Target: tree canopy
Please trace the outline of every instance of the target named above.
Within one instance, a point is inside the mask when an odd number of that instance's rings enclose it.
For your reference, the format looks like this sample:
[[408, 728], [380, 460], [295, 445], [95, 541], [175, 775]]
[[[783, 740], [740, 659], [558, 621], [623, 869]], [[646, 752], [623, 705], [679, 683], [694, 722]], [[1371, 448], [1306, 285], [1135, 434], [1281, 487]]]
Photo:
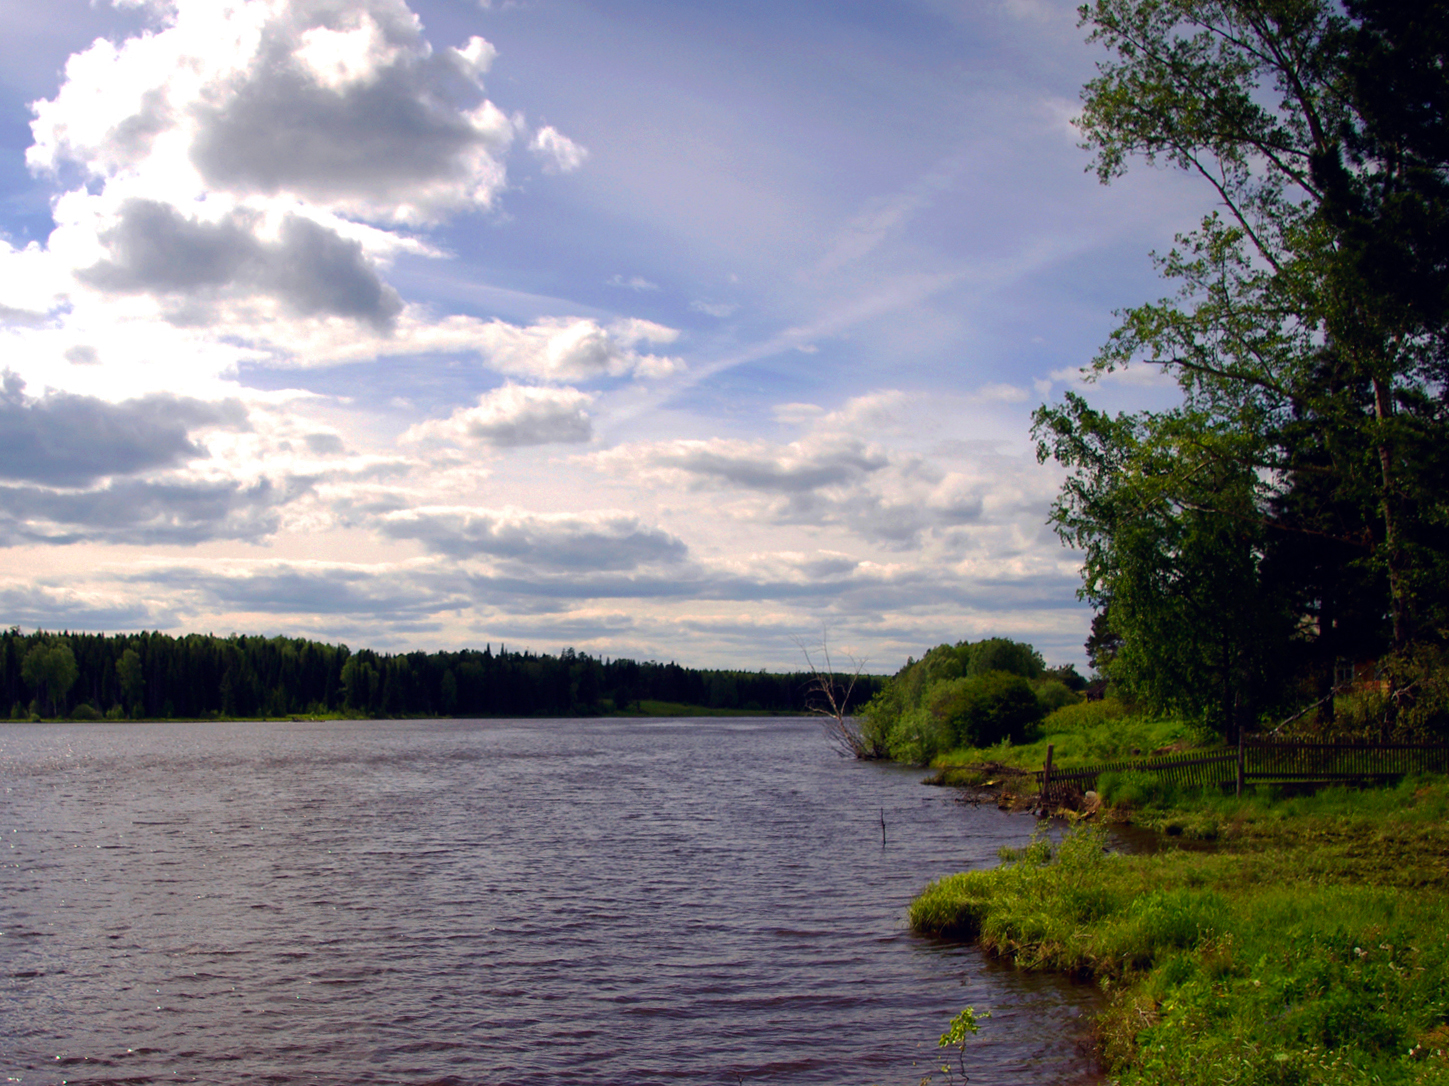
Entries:
[[1106, 415], [1075, 392], [1034, 417], [1040, 459], [1054, 458], [1071, 472], [1052, 513], [1060, 537], [1085, 553], [1083, 593], [1105, 620], [1093, 644], [1112, 645], [1111, 676], [1153, 704], [1197, 715], [1230, 733], [1272, 710], [1331, 688], [1335, 659], [1395, 654], [1402, 661], [1449, 638], [1449, 153], [1446, 3], [1393, 0], [1100, 0], [1080, 10], [1090, 38], [1110, 51], [1084, 92], [1079, 126], [1099, 177], [1108, 183], [1136, 160], [1186, 171], [1202, 179], [1215, 206], [1156, 263], [1174, 293], [1120, 313], [1121, 323], [1087, 371], [1095, 379], [1127, 366], [1155, 364], [1177, 381], [1182, 401], [1171, 410]]
[[1048, 670], [1032, 645], [1003, 638], [990, 638], [979, 641], [937, 645], [918, 661], [912, 659], [881, 687], [861, 712], [862, 732], [870, 756], [926, 764], [940, 751], [958, 747], [989, 747], [1004, 741], [1020, 743], [1029, 738], [1035, 725], [1052, 709], [1080, 700], [1071, 687], [1085, 685], [1071, 666]]

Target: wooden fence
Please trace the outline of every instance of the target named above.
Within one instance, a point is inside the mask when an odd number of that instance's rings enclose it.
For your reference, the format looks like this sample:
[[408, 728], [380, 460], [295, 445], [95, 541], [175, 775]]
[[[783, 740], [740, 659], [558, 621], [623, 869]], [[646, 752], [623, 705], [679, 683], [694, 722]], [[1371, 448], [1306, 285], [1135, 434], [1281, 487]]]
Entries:
[[1235, 785], [1239, 795], [1246, 784], [1273, 783], [1352, 783], [1388, 780], [1416, 773], [1449, 773], [1449, 744], [1386, 744], [1302, 742], [1245, 736], [1235, 749], [1206, 754], [1188, 754], [1111, 762], [1088, 767], [1063, 769], [1052, 767], [1053, 748], [1049, 746], [1046, 765], [1034, 775], [1043, 803], [1064, 799], [1070, 792], [1095, 790], [1101, 773], [1126, 771], [1152, 773], [1183, 787], [1220, 787]]

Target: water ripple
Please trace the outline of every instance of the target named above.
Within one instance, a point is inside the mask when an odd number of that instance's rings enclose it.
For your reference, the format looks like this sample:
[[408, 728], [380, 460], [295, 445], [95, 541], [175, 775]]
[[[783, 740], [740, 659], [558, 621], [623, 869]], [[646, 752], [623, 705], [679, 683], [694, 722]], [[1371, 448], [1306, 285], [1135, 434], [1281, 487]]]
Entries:
[[835, 759], [809, 720], [589, 721], [0, 726], [0, 1066], [9, 1082], [277, 1084], [312, 1082], [409, 1084], [660, 1083], [913, 1084], [936, 1066], [934, 1039], [962, 1005], [994, 1010], [973, 1052], [972, 1084], [1076, 1082], [1092, 1071], [1072, 1046], [1092, 994], [1065, 981], [1005, 971], [968, 948], [916, 939], [903, 929], [904, 906], [931, 877], [992, 862], [1001, 843], [1020, 844], [1031, 824], [993, 810], [963, 807], [902, 769]]

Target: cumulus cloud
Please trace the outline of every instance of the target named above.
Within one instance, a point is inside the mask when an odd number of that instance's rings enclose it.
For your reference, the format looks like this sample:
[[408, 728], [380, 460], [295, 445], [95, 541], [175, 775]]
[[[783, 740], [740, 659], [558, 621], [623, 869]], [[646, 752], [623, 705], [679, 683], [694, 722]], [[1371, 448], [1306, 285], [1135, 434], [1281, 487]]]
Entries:
[[546, 173], [568, 173], [578, 169], [588, 157], [587, 149], [560, 133], [551, 126], [547, 126], [537, 132], [529, 148], [542, 163]]
[[297, 214], [284, 215], [275, 241], [257, 238], [258, 216], [235, 210], [215, 223], [186, 217], [168, 204], [135, 198], [120, 205], [115, 224], [98, 235], [107, 252], [106, 258], [77, 273], [79, 279], [106, 292], [143, 292], [199, 299], [269, 295], [281, 303], [284, 310], [299, 316], [340, 316], [364, 321], [380, 328], [388, 328], [403, 306], [396, 292], [382, 281], [360, 244]]
[[885, 451], [853, 437], [832, 435], [820, 440], [784, 444], [726, 439], [684, 440], [626, 447], [602, 455], [603, 463], [622, 464], [627, 462], [656, 474], [666, 474], [685, 484], [714, 484], [781, 494], [795, 494], [852, 483], [886, 467], [890, 461]]
[[648, 347], [675, 342], [679, 332], [656, 323], [635, 319], [618, 321], [605, 325], [588, 318], [549, 318], [523, 328], [495, 320], [475, 330], [473, 346], [485, 357], [490, 367], [502, 373], [553, 382], [579, 381], [631, 374], [648, 377], [665, 376], [683, 368], [681, 359], [646, 352]]
[[483, 76], [488, 72], [497, 56], [497, 49], [480, 36], [472, 36], [463, 48], [455, 48], [449, 51], [464, 74], [481, 86]]
[[345, 445], [340, 435], [326, 432], [314, 432], [305, 435], [303, 439], [306, 448], [314, 455], [323, 457], [343, 455], [345, 451]]
[[191, 431], [208, 426], [240, 427], [246, 425], [246, 411], [236, 402], [213, 403], [162, 394], [113, 403], [85, 396], [54, 392], [38, 398], [26, 396], [24, 382], [8, 371], [0, 382], [0, 478], [66, 487], [86, 486], [102, 478], [173, 467], [208, 455], [207, 450], [192, 439]]
[[404, 567], [333, 563], [268, 561], [264, 562], [231, 562], [215, 566], [173, 565], [136, 572], [128, 578], [131, 582], [185, 593], [214, 608], [255, 613], [342, 616], [416, 626], [418, 619], [467, 606], [471, 600], [459, 591], [461, 579], [441, 577], [428, 571]]
[[471, 442], [501, 448], [557, 443], [586, 442], [592, 437], [592, 423], [585, 409], [594, 397], [572, 388], [527, 387], [510, 384], [481, 395], [477, 407], [460, 409], [446, 420], [430, 420], [409, 429], [401, 439], [407, 443], [432, 439]]
[[900, 392], [885, 391], [856, 398], [829, 414], [812, 405], [786, 404], [776, 410], [777, 419], [807, 426], [806, 435], [793, 442], [717, 438], [624, 444], [594, 455], [591, 461], [615, 474], [698, 491], [715, 491], [736, 496], [728, 510], [737, 516], [768, 522], [819, 527], [838, 524], [872, 541], [895, 549], [918, 545], [924, 533], [980, 523], [989, 510], [983, 479], [943, 468], [929, 458], [859, 437], [860, 432], [890, 433], [907, 407]]
[[[648, 322], [601, 324], [564, 317], [527, 329], [408, 306], [384, 277], [389, 261], [400, 253], [445, 257], [423, 234], [455, 213], [491, 207], [506, 184], [505, 158], [518, 135], [515, 124], [481, 92], [497, 50], [476, 35], [457, 47], [434, 50], [403, 0], [235, 0], [169, 0], [154, 5], [157, 29], [119, 42], [100, 40], [70, 58], [58, 93], [34, 104], [29, 165], [71, 185], [52, 202], [56, 227], [45, 245], [18, 249], [0, 240], [0, 317], [9, 327], [72, 333], [58, 351], [105, 344], [105, 368], [128, 367], [135, 376], [162, 371], [138, 350], [117, 351], [114, 340], [161, 342], [164, 323], [191, 336], [192, 355], [216, 376], [257, 357], [297, 364], [326, 364], [391, 354], [478, 349], [497, 355], [505, 373], [551, 381], [672, 372], [679, 364], [654, 349], [674, 334]], [[532, 142], [554, 171], [576, 168], [586, 152], [556, 129], [544, 128]], [[51, 369], [33, 360], [24, 372], [50, 380]]]
[[10, 546], [26, 543], [66, 544], [88, 542], [148, 545], [167, 544], [193, 544], [220, 539], [258, 541], [276, 532], [280, 522], [278, 508], [293, 495], [265, 479], [249, 486], [233, 480], [188, 482], [173, 481], [120, 480], [93, 490], [69, 491], [30, 486], [0, 486], [0, 544]]
[[496, 510], [462, 507], [423, 507], [393, 513], [381, 519], [380, 531], [391, 538], [419, 540], [432, 552], [455, 558], [493, 558], [533, 570], [556, 572], [627, 571], [648, 565], [670, 565], [682, 562], [688, 554], [685, 544], [675, 536], [644, 524], [636, 515], [615, 511], [575, 514], [535, 514], [513, 509]]
[[957, 473], [945, 472], [919, 457], [890, 451], [848, 435], [824, 434], [789, 443], [719, 439], [627, 444], [597, 455], [596, 462], [616, 473], [688, 488], [733, 491], [748, 499], [735, 513], [756, 519], [813, 526], [844, 525], [864, 537], [889, 546], [913, 546], [926, 529], [971, 523], [981, 517], [983, 504], [976, 484]]
[[207, 0], [176, 0], [161, 30], [116, 45], [102, 39], [68, 61], [65, 82], [55, 98], [36, 104], [30, 165], [47, 170], [71, 160], [100, 178], [126, 171], [158, 174], [164, 169], [192, 171], [207, 190], [317, 202], [363, 218], [399, 222], [431, 222], [450, 209], [490, 204], [506, 179], [502, 156], [513, 137], [512, 123], [487, 99], [468, 106], [455, 104], [454, 82], [462, 68], [475, 79], [493, 58], [489, 44], [474, 38], [463, 49], [434, 54], [415, 15], [399, 0], [365, 0], [359, 3], [247, 2], [220, 6]]
[[0, 583], [0, 610], [6, 617], [6, 621], [24, 628], [88, 630], [132, 630], [161, 627], [171, 623], [173, 616], [164, 608], [159, 609], [147, 602], [136, 598], [135, 593], [109, 586], [99, 590], [91, 586], [55, 585], [24, 582]]

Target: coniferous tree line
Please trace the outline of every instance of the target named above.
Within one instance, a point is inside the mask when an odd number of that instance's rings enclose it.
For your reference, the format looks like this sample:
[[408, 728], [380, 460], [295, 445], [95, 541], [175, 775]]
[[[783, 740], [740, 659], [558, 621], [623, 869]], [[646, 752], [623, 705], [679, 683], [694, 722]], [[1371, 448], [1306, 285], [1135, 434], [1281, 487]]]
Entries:
[[[568, 648], [556, 656], [498, 649], [388, 654], [297, 638], [234, 635], [227, 637], [197, 634], [175, 637], [157, 632], [118, 634], [23, 632], [13, 627], [0, 635], [0, 713], [8, 706], [10, 719], [65, 716], [81, 719], [202, 719], [334, 714], [362, 717], [486, 716], [521, 717], [590, 715], [637, 709], [641, 702], [655, 701], [726, 710], [805, 712], [814, 674], [687, 669], [675, 663], [595, 658]], [[850, 704], [862, 704], [875, 693], [880, 680], [861, 675]]]

